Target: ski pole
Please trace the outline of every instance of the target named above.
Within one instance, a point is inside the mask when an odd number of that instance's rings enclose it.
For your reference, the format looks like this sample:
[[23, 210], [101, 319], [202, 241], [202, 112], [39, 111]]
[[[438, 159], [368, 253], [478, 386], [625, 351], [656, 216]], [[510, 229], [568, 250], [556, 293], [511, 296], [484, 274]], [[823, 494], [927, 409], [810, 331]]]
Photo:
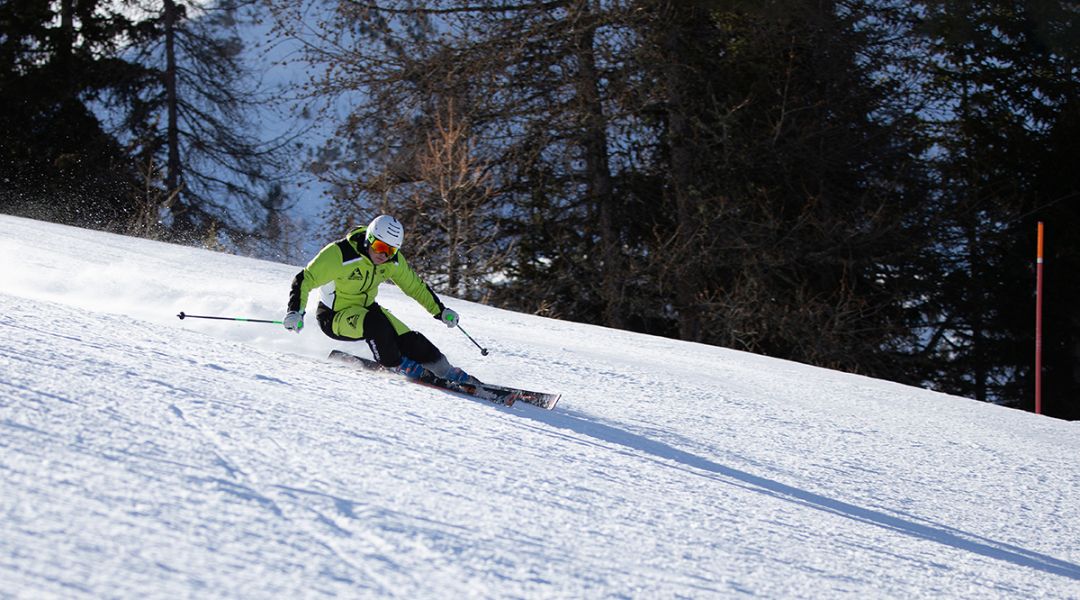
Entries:
[[481, 356], [487, 356], [489, 352], [488, 349], [484, 348], [479, 344], [463, 329], [458, 324], [457, 329], [459, 330], [475, 345], [481, 350]]
[[225, 320], [243, 322], [278, 324], [283, 324], [283, 322], [279, 320], [273, 320], [255, 319], [239, 317], [204, 316], [202, 315], [188, 315], [182, 311], [177, 315], [180, 320], [187, 318], [209, 319], [218, 320]]

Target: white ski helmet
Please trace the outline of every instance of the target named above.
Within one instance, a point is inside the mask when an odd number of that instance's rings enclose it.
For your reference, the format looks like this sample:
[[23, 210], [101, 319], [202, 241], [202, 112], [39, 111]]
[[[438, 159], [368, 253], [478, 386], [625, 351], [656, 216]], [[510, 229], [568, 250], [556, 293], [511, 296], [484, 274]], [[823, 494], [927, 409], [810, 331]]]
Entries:
[[397, 219], [392, 216], [386, 215], [381, 215], [372, 220], [367, 228], [367, 233], [369, 240], [373, 238], [380, 240], [395, 248], [400, 248], [404, 240], [404, 229], [401, 223]]

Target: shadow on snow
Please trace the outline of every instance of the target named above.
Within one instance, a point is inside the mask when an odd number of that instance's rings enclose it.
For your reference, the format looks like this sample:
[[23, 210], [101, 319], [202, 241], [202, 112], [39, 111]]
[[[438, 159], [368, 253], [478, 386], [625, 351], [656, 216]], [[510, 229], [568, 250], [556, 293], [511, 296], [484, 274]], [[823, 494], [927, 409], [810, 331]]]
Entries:
[[520, 414], [534, 420], [606, 443], [619, 445], [634, 451], [649, 455], [650, 460], [676, 463], [690, 469], [692, 473], [741, 487], [759, 493], [896, 532], [998, 560], [1080, 581], [1080, 566], [1053, 557], [949, 527], [927, 522], [918, 522], [918, 518], [904, 518], [851, 504], [723, 465], [637, 434], [592, 420], [572, 411], [560, 410], [554, 413], [535, 410], [524, 410]]

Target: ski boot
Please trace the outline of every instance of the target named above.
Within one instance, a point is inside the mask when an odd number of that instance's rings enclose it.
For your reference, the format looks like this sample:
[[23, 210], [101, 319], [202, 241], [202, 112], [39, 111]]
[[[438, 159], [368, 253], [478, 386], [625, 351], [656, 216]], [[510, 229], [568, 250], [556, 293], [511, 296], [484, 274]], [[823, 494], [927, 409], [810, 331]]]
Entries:
[[419, 379], [423, 375], [425, 368], [422, 364], [403, 356], [401, 361], [396, 370], [401, 374], [411, 379]]

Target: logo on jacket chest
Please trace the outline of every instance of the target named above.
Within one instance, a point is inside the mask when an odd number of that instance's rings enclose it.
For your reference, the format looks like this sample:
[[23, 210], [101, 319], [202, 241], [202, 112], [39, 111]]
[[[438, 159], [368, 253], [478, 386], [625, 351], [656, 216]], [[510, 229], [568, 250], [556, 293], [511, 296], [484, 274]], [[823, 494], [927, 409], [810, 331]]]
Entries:
[[359, 267], [357, 267], [352, 271], [348, 277], [349, 280], [363, 280], [363, 273]]

